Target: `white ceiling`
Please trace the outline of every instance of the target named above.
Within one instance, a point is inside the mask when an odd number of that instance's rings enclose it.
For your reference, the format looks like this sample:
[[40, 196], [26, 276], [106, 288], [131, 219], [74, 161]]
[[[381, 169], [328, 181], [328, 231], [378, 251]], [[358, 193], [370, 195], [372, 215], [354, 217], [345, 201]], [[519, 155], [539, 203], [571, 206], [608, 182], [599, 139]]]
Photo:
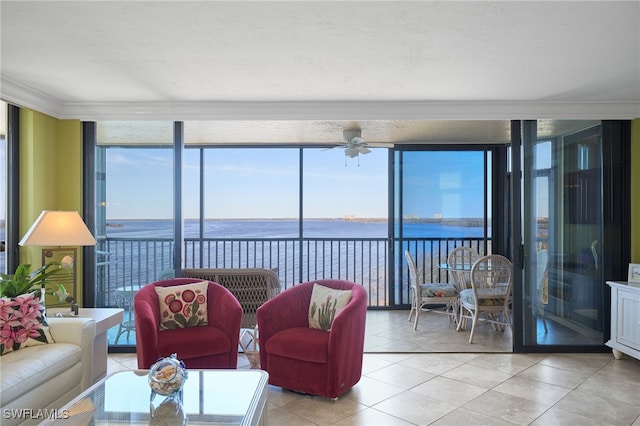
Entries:
[[[508, 118], [598, 119], [640, 117], [640, 1], [585, 1], [579, 2], [553, 1], [280, 1], [13, 1], [1, 0], [1, 94], [3, 100], [33, 108], [59, 118], [100, 119], [155, 119], [244, 121], [245, 126], [230, 127], [248, 133], [238, 139], [275, 138], [289, 125], [285, 139], [299, 133], [304, 140], [312, 123], [339, 133], [346, 126], [370, 127], [377, 126], [376, 140], [385, 141], [420, 141], [474, 138], [501, 139]], [[472, 133], [455, 135], [442, 129], [448, 120], [451, 128], [463, 128]], [[404, 129], [404, 135], [393, 134], [393, 129]]]

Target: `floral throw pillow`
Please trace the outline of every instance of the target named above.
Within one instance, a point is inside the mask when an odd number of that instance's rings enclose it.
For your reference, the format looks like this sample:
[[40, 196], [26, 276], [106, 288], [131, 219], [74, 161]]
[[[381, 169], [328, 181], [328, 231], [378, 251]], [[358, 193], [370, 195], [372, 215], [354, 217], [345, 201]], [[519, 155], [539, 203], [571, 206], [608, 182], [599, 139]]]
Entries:
[[328, 331], [331, 329], [332, 323], [335, 317], [349, 302], [352, 296], [352, 290], [339, 290], [320, 285], [315, 282], [312, 293], [309, 310], [309, 327]]
[[203, 282], [183, 285], [163, 287], [154, 287], [159, 298], [160, 316], [159, 331], [202, 326], [207, 325], [207, 295], [208, 281]]
[[8, 298], [4, 297], [0, 298], [0, 355], [15, 351], [25, 347], [51, 343], [55, 343], [49, 331], [49, 327], [44, 314], [45, 308], [40, 302], [39, 292], [32, 292], [12, 298]]

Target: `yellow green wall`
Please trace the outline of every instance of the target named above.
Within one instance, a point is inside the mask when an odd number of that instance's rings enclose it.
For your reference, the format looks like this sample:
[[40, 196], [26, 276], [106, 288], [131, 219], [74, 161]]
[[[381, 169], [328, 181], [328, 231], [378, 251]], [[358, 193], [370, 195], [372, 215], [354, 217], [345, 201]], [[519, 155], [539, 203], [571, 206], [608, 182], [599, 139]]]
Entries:
[[632, 157], [631, 168], [631, 263], [640, 263], [640, 118], [636, 118], [632, 123], [632, 132], [631, 139], [632, 143], [631, 152]]
[[[82, 172], [82, 149], [81, 122], [77, 120], [59, 120], [29, 109], [21, 109], [20, 114], [20, 236], [24, 235], [31, 225], [43, 210], [74, 210], [82, 213], [82, 193], [83, 189]], [[42, 247], [20, 247], [20, 263], [30, 263], [33, 268], [42, 265]], [[76, 267], [78, 292], [77, 297], [81, 301], [82, 275], [82, 253], [79, 247]]]

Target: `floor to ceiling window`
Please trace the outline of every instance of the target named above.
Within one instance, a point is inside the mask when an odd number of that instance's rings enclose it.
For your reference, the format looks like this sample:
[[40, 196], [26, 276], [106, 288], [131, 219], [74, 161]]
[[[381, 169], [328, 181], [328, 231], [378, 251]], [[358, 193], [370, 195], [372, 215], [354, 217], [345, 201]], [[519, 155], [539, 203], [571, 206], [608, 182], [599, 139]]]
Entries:
[[173, 131], [172, 122], [98, 122], [97, 127], [96, 172], [96, 277], [95, 306], [117, 306], [125, 309], [125, 322], [110, 334], [110, 344], [132, 345], [136, 341], [133, 329], [133, 296], [140, 287], [161, 277], [172, 270], [173, 232]]

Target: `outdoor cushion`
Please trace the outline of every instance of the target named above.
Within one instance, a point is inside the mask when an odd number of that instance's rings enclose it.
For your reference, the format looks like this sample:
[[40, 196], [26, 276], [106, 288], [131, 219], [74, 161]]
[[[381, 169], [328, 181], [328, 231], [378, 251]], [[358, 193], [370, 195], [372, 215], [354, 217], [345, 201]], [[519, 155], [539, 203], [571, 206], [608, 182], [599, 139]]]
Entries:
[[454, 297], [457, 295], [457, 291], [452, 284], [442, 283], [423, 283], [425, 284], [420, 284], [421, 294], [422, 297]]
[[[460, 298], [466, 302], [470, 304], [475, 304], [475, 297], [474, 293], [472, 289], [464, 289], [460, 294]], [[500, 306], [504, 304], [504, 299], [500, 298], [496, 299], [482, 298], [479, 303], [480, 305], [485, 306]]]

